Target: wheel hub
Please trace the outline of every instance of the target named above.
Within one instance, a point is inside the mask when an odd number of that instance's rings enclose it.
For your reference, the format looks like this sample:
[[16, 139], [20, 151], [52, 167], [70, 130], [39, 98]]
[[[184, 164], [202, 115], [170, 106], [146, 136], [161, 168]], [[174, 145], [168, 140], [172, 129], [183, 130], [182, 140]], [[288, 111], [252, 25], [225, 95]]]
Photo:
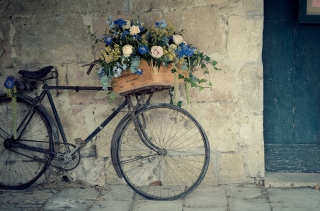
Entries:
[[159, 149], [157, 153], [159, 154], [157, 155], [162, 155], [163, 156], [167, 155], [167, 150], [163, 148], [164, 149]]
[[4, 147], [7, 149], [11, 149], [13, 146], [14, 139], [12, 138], [8, 138], [10, 139], [5, 139], [4, 143]]

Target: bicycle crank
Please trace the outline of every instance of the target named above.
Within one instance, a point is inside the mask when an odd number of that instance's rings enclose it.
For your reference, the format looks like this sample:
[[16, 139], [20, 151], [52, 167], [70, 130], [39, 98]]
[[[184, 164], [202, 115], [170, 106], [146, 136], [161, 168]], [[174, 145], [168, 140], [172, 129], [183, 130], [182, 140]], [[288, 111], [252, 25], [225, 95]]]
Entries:
[[[64, 144], [64, 146], [61, 146], [56, 152], [55, 160], [56, 160], [58, 166], [62, 169], [68, 171], [75, 169], [79, 164], [80, 162], [80, 158], [81, 158], [79, 150], [74, 151], [74, 150], [76, 147], [75, 145], [71, 144]], [[72, 152], [74, 153], [71, 153]]]

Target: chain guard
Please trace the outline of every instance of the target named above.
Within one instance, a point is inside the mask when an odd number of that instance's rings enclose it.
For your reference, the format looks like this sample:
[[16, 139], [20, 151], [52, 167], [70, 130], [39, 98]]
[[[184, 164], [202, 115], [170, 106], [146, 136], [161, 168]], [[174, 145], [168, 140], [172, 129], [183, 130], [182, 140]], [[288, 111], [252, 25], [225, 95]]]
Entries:
[[71, 144], [63, 144], [56, 152], [55, 158], [56, 164], [59, 168], [65, 170], [65, 171], [69, 171], [74, 169], [79, 165], [81, 156], [79, 150], [77, 150], [72, 154], [68, 153], [72, 151], [77, 147], [75, 145]]

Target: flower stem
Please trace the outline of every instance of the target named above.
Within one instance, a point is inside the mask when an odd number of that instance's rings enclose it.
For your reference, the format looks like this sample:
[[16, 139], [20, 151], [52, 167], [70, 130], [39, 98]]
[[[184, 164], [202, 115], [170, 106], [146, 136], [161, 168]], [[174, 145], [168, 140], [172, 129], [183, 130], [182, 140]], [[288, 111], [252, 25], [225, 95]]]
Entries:
[[190, 104], [190, 98], [189, 87], [189, 83], [185, 83], [186, 96], [187, 100], [187, 104]]
[[174, 75], [174, 97], [173, 101], [174, 105], [177, 105], [178, 103], [178, 91], [179, 87], [178, 78], [178, 72], [175, 72]]
[[[185, 83], [186, 96], [187, 100], [187, 104], [190, 104], [190, 98], [189, 87], [189, 83]], [[190, 69], [190, 57], [186, 57], [188, 58], [188, 77], [189, 75], [191, 70]]]
[[7, 89], [8, 98], [9, 97], [11, 97], [11, 104], [10, 102], [11, 106], [12, 110], [11, 109], [12, 121], [12, 126], [13, 126], [12, 130], [14, 131], [12, 131], [15, 141], [17, 138], [17, 111], [16, 104], [17, 100], [16, 96], [15, 92], [16, 94], [16, 87], [12, 88], [14, 89]]

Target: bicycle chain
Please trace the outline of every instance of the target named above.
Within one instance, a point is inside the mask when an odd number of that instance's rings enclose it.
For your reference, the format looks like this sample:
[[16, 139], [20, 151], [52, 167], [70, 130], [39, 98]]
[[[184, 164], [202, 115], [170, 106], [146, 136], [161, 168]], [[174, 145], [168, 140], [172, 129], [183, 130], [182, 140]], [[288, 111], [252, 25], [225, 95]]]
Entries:
[[[11, 150], [13, 149], [8, 149], [8, 150], [26, 157], [41, 163], [47, 164], [45, 160], [43, 159], [52, 159], [49, 165], [54, 167], [58, 169], [59, 170], [61, 170], [68, 171], [73, 169], [78, 166], [75, 166], [75, 167], [71, 169], [67, 169], [55, 164], [52, 164], [52, 160], [53, 162], [57, 156], [57, 152], [51, 152], [44, 154], [46, 155], [45, 158], [35, 158], [17, 151]], [[20, 142], [28, 142], [45, 143], [49, 143], [50, 145], [50, 142], [46, 141], [34, 141], [26, 140], [28, 141], [20, 140]], [[61, 144], [65, 146], [67, 145], [70, 146], [75, 147], [75, 145], [68, 143], [62, 143], [58, 142], [56, 143], [52, 143], [55, 144], [59, 145]], [[79, 150], [76, 150], [79, 152], [74, 152], [80, 154]], [[50, 155], [51, 157], [53, 153], [54, 157], [50, 158]], [[61, 148], [60, 146], [59, 148]]]

